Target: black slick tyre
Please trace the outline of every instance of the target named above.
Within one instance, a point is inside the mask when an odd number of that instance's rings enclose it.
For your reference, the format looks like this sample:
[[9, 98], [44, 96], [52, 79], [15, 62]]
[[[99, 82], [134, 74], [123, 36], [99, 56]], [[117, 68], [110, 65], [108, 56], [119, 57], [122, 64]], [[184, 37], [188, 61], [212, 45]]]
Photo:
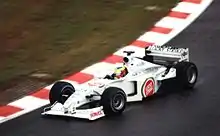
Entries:
[[198, 70], [195, 64], [191, 62], [180, 62], [175, 65], [176, 71], [176, 77], [177, 85], [184, 89], [192, 89], [195, 85], [197, 81], [198, 74]]
[[64, 103], [70, 96], [71, 95], [75, 92], [75, 89], [72, 84], [71, 84], [67, 82], [61, 81], [59, 81], [55, 83], [52, 87], [49, 93], [49, 97], [50, 103], [51, 105], [55, 103], [56, 101], [60, 103], [64, 104]]
[[121, 114], [124, 110], [126, 106], [126, 95], [123, 90], [120, 89], [115, 87], [110, 87], [106, 89], [103, 93], [101, 97], [100, 103], [103, 107], [104, 111], [105, 114], [109, 116], [113, 115], [117, 115]]

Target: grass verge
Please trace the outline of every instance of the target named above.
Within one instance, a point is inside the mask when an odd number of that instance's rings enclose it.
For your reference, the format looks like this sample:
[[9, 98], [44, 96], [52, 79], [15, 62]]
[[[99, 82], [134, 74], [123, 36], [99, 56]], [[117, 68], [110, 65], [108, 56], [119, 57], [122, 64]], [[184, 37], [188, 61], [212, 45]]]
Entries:
[[[32, 91], [42, 86], [55, 80], [60, 79], [67, 75], [78, 71], [102, 59], [113, 52], [117, 49], [130, 43], [140, 35], [151, 27], [154, 23], [167, 14], [170, 8], [176, 4], [177, 0], [114, 0], [103, 0], [99, 1], [95, 0], [21, 0], [17, 1], [11, 0], [0, 1], [0, 14], [1, 18], [0, 27], [0, 72], [0, 88], [1, 90], [0, 95], [8, 99], [12, 98], [6, 95], [13, 94], [16, 90], [18, 93], [13, 97], [19, 97], [27, 92]], [[47, 75], [46, 80], [44, 78], [34, 79], [30, 75], [36, 73], [42, 73]], [[0, 104], [8, 101], [0, 97]], [[21, 84], [25, 85], [27, 89], [22, 89]]]

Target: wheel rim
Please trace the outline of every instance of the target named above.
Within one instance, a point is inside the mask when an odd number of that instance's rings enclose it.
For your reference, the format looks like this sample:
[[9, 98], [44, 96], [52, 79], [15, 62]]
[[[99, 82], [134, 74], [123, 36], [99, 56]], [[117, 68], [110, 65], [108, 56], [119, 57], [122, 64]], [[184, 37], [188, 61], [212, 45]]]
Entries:
[[196, 70], [192, 67], [188, 70], [187, 75], [188, 73], [187, 77], [188, 75], [188, 82], [191, 84], [193, 84], [196, 80], [197, 77]]
[[125, 103], [124, 98], [122, 94], [118, 94], [116, 95], [115, 95], [113, 99], [112, 104], [114, 108], [114, 109], [118, 110], [122, 109]]
[[73, 91], [71, 87], [67, 87], [63, 88], [63, 89], [61, 93], [61, 102], [64, 103], [73, 93]]

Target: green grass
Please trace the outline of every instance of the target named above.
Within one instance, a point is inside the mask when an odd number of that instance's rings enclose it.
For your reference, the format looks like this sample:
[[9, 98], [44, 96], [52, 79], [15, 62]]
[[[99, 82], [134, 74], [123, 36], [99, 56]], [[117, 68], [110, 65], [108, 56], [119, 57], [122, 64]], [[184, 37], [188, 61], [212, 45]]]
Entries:
[[[20, 1], [10, 0], [5, 1], [0, 0], [0, 15], [2, 18], [0, 24], [0, 48], [1, 46], [0, 57], [0, 82], [1, 86], [6, 86], [11, 81], [20, 77], [28, 78], [30, 74], [38, 72], [51, 74], [54, 80], [60, 79], [66, 75], [80, 70], [102, 59], [113, 52], [117, 49], [130, 43], [140, 35], [151, 27], [153, 23], [168, 13], [169, 9], [174, 6], [177, 0], [109, 0], [40, 0], [18, 0]], [[160, 8], [159, 10], [151, 11], [146, 10], [146, 6], [156, 6]]]

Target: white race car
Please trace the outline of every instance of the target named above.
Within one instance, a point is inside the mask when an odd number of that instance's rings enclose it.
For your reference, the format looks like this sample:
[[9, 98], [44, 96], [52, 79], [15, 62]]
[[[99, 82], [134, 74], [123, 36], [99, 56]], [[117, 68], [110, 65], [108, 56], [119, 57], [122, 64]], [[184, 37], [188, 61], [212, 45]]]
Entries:
[[197, 68], [195, 64], [189, 61], [189, 53], [188, 48], [178, 48], [167, 46], [150, 46], [145, 49], [145, 56], [141, 58], [133, 55], [134, 51], [123, 51], [127, 54], [123, 59], [123, 63], [121, 67], [116, 69], [117, 72], [112, 71], [112, 74], [106, 74], [105, 76], [101, 77], [94, 78], [92, 82], [85, 83], [80, 85], [67, 82], [63, 81], [57, 81], [52, 87], [49, 94], [50, 106], [45, 108], [42, 115], [54, 115], [67, 116], [92, 120], [94, 120], [104, 116], [118, 115], [122, 113], [126, 107], [127, 102], [141, 101], [145, 98], [157, 93], [164, 81], [171, 80], [181, 89], [189, 89], [193, 88], [197, 80], [198, 72]]

